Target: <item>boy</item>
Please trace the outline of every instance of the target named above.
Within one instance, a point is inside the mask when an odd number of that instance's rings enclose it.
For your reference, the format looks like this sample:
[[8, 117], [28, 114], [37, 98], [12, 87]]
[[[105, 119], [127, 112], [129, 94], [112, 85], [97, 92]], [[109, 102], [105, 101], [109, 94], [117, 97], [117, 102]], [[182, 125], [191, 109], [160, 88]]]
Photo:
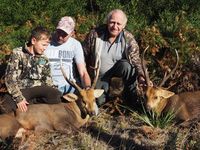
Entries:
[[21, 111], [26, 112], [28, 108], [27, 105], [30, 104], [43, 102], [41, 103], [47, 103], [52, 104], [61, 102], [61, 94], [58, 90], [53, 87], [53, 82], [50, 73], [49, 61], [43, 54], [43, 53], [49, 44], [50, 40], [50, 33], [46, 28], [42, 27], [37, 27], [32, 31], [28, 42], [23, 47], [15, 48], [9, 59], [8, 64], [6, 71], [5, 83], [9, 93], [4, 96], [4, 100], [2, 104], [5, 109], [3, 112], [9, 112], [19, 108]]

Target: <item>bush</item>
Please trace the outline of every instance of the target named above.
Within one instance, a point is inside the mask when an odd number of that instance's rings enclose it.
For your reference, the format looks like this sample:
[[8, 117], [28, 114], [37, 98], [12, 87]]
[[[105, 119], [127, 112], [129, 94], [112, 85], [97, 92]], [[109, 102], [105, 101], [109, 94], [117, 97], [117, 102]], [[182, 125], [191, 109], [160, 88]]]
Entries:
[[127, 29], [135, 35], [142, 50], [148, 44], [150, 44], [151, 50], [158, 51], [161, 49], [166, 47], [170, 49], [176, 48], [179, 52], [181, 58], [180, 59], [182, 63], [187, 63], [191, 52], [196, 51], [200, 51], [200, 12], [199, 7], [200, 1], [197, 0], [189, 1], [182, 0], [178, 1], [171, 1], [163, 0], [159, 1], [155, 0], [150, 1], [146, 0], [120, 0], [116, 1], [112, 0], [73, 0], [59, 1], [47, 0], [49, 1], [33, 0], [28, 1], [22, 0], [13, 1], [11, 0], [1, 0], [0, 10], [1, 12], [0, 21], [0, 47], [3, 52], [3, 45], [7, 45], [11, 49], [22, 45], [29, 35], [30, 30], [36, 26], [40, 25], [48, 27], [52, 32], [54, 29], [59, 19], [63, 16], [68, 15], [74, 17], [77, 22], [76, 30], [77, 32], [77, 38], [82, 41], [91, 28], [104, 22], [104, 19], [108, 12], [117, 8], [124, 10], [128, 17]]

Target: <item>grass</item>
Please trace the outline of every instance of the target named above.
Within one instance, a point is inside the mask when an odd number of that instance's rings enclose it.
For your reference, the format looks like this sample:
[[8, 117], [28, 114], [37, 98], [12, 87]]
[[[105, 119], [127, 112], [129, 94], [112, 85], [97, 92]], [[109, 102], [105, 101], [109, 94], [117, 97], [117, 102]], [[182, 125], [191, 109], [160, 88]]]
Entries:
[[[77, 150], [104, 150], [137, 149], [139, 144], [141, 150], [151, 146], [152, 149], [168, 149], [170, 150], [178, 148], [189, 149], [198, 149], [200, 144], [199, 137], [199, 128], [195, 128], [192, 130], [188, 128], [180, 128], [177, 126], [173, 126], [173, 128], [159, 129], [161, 128], [152, 128], [156, 127], [153, 122], [151, 118], [147, 119], [149, 116], [144, 117], [146, 113], [140, 114], [135, 112], [127, 107], [119, 105], [123, 108], [129, 110], [131, 115], [118, 116], [116, 115], [114, 116], [110, 115], [108, 111], [101, 110], [99, 116], [91, 118], [90, 122], [86, 127], [82, 128], [78, 131], [69, 131], [69, 133], [61, 133], [57, 131], [49, 133], [41, 134], [37, 135], [32, 132], [25, 134], [23, 138], [17, 142], [17, 145], [12, 145], [7, 141], [6, 143], [0, 140], [0, 149], [5, 150], [14, 149], [14, 147], [20, 149], [29, 149], [38, 150], [42, 149], [47, 150], [58, 150], [62, 149]], [[149, 123], [154, 127], [145, 125]]]
[[142, 110], [143, 110], [142, 114], [138, 114], [140, 113], [133, 111], [131, 108], [121, 105], [120, 106], [130, 111], [132, 116], [137, 119], [143, 122], [149, 126], [154, 127], [152, 128], [158, 127], [162, 129], [163, 129], [173, 124], [174, 122], [175, 117], [175, 113], [172, 111], [168, 111], [170, 112], [163, 113], [160, 115], [157, 114], [152, 111], [147, 111], [142, 104]]
[[65, 128], [69, 128], [69, 132], [63, 133], [58, 131], [36, 135], [33, 131], [26, 133], [22, 139], [18, 141], [14, 140], [14, 143], [8, 141], [4, 142], [0, 140], [0, 149], [4, 150], [19, 149], [29, 149], [38, 150], [42, 149], [47, 150], [58, 150], [62, 149], [77, 150], [104, 150], [139, 149], [169, 149], [169, 150], [181, 148], [184, 149], [198, 149], [200, 144], [199, 137], [199, 128], [192, 125], [185, 128], [181, 128], [175, 125], [169, 128], [165, 128], [173, 123], [174, 114], [172, 113], [162, 114], [159, 118], [156, 114], [147, 111], [143, 108], [143, 112], [139, 113], [134, 111], [130, 108], [123, 105], [117, 105], [122, 109], [126, 109], [128, 113], [123, 116], [119, 115], [111, 115], [108, 109], [104, 109], [100, 108], [100, 112], [98, 116], [93, 117], [89, 120], [88, 124], [79, 130], [75, 131], [71, 131], [69, 127]]

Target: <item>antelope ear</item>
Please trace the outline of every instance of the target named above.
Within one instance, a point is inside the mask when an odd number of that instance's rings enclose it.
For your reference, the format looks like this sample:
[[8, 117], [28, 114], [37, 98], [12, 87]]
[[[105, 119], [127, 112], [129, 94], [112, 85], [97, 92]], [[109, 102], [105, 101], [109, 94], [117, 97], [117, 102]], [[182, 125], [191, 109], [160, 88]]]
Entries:
[[159, 95], [166, 99], [169, 98], [175, 94], [176, 93], [163, 89], [159, 89], [160, 94]]
[[66, 100], [70, 102], [76, 101], [78, 98], [78, 96], [73, 93], [69, 93], [64, 95], [63, 94], [63, 98]]
[[94, 93], [95, 98], [97, 98], [101, 96], [103, 94], [104, 90], [102, 89], [96, 89], [95, 88]]

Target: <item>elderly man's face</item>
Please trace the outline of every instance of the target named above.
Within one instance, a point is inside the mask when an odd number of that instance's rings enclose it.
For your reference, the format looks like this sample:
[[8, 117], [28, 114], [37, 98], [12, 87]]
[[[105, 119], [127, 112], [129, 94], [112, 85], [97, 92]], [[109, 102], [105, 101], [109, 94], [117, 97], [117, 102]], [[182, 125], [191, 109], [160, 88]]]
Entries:
[[108, 22], [108, 30], [109, 32], [111, 37], [117, 37], [121, 31], [122, 31], [125, 26], [125, 22], [124, 15], [119, 12], [114, 12]]

